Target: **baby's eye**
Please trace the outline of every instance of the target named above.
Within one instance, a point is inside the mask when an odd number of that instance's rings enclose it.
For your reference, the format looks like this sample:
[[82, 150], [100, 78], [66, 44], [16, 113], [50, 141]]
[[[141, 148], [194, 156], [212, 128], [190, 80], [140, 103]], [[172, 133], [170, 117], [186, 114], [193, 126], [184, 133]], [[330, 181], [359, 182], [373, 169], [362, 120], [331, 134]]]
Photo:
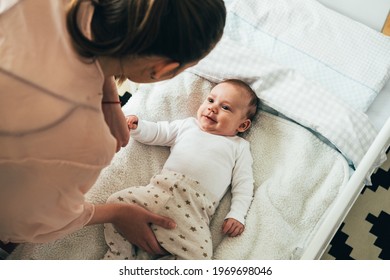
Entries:
[[209, 103], [213, 103], [214, 100], [211, 98], [209, 98], [207, 99]]
[[223, 105], [222, 108], [223, 110], [227, 110], [230, 111], [230, 107], [226, 105]]

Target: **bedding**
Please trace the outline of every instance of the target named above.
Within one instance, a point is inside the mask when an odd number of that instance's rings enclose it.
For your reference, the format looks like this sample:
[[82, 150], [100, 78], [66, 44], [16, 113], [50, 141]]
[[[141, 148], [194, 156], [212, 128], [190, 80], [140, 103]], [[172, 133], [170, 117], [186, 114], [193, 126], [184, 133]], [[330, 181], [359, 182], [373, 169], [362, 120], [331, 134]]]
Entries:
[[[280, 117], [262, 111], [245, 137], [251, 144], [251, 150], [254, 157], [255, 196], [246, 221], [246, 230], [240, 238], [222, 237], [220, 227], [229, 208], [230, 193], [226, 194], [215, 214], [211, 224], [211, 228], [215, 259], [280, 259], [299, 258], [295, 248], [301, 247], [320, 219], [349, 177], [348, 163], [341, 154], [321, 141], [312, 133], [299, 125]], [[137, 90], [130, 88], [133, 96], [123, 109], [126, 114], [138, 114], [142, 119], [157, 120], [170, 120], [194, 116], [198, 107], [210, 90], [214, 83], [186, 71], [172, 80], [155, 84], [139, 86]], [[96, 184], [87, 195], [89, 201], [103, 203], [113, 193], [130, 186], [146, 185], [152, 176], [160, 171], [170, 150], [165, 147], [147, 146], [132, 140], [128, 146], [116, 154], [111, 165], [104, 170]], [[107, 250], [104, 239], [102, 226], [91, 226], [83, 229], [61, 240], [49, 244], [39, 245], [26, 244], [18, 247], [10, 258], [55, 259], [101, 259]], [[298, 163], [296, 158], [302, 159]]]
[[[293, 120], [310, 129], [329, 140], [347, 159], [352, 167], [356, 168], [373, 141], [377, 133], [366, 114], [349, 106], [315, 82], [311, 82], [295, 70], [275, 63], [262, 55], [258, 50], [243, 46], [239, 43], [228, 38], [223, 38], [212, 52], [193, 68], [187, 70], [213, 82], [218, 82], [228, 78], [235, 78], [240, 79], [248, 83], [264, 103], [286, 117]], [[374, 169], [385, 160], [385, 151], [383, 151], [375, 164]]]
[[386, 120], [390, 118], [390, 112], [389, 108], [390, 100], [390, 78], [387, 83], [369, 108], [366, 113], [372, 123], [378, 131], [383, 127], [386, 121]]
[[383, 87], [390, 76], [390, 38], [368, 27], [345, 16], [327, 8], [317, 1], [313, 0], [276, 0], [237, 0], [228, 2], [228, 16], [225, 33], [229, 38], [241, 44], [256, 49], [263, 55], [278, 63], [299, 71], [306, 79], [318, 82], [326, 89], [354, 108], [365, 112]]

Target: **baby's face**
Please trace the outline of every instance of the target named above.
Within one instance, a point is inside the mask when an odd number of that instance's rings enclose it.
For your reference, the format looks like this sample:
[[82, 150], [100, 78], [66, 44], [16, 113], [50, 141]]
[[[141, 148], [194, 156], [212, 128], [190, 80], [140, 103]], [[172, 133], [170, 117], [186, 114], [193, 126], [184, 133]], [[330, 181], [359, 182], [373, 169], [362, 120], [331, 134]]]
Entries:
[[206, 132], [218, 135], [229, 136], [233, 136], [240, 132], [245, 131], [250, 125], [250, 121], [247, 117], [249, 99], [248, 95], [239, 91], [235, 85], [228, 83], [220, 83], [212, 89], [210, 93], [198, 109], [197, 118], [201, 129]]

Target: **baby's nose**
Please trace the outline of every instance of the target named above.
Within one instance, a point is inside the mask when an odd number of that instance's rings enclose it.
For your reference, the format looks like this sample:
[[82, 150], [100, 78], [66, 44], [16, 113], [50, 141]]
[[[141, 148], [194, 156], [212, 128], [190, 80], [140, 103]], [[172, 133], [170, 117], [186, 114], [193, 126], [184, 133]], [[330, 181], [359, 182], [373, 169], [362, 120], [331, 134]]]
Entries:
[[217, 112], [216, 106], [210, 105], [208, 108], [208, 110], [214, 113], [216, 113], [216, 110]]

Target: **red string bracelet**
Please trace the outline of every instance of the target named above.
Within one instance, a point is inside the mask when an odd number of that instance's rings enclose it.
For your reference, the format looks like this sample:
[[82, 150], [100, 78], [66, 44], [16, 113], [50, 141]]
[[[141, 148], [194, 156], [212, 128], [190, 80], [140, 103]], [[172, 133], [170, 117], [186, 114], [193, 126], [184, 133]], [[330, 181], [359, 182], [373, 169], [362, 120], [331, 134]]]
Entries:
[[121, 101], [102, 101], [102, 104], [121, 104]]

